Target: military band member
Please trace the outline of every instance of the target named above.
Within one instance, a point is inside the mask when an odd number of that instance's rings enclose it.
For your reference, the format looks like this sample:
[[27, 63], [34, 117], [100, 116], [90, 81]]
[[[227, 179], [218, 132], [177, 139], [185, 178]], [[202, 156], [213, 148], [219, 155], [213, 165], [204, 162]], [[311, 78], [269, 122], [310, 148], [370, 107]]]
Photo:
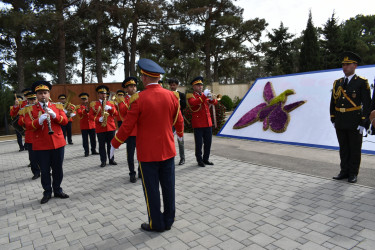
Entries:
[[343, 52], [342, 68], [345, 76], [335, 81], [333, 85], [330, 107], [331, 120], [336, 130], [340, 151], [340, 166], [341, 170], [339, 174], [332, 178], [339, 180], [348, 178], [348, 182], [353, 183], [357, 182], [357, 177], [359, 170], [361, 158], [362, 138], [363, 131], [369, 124], [368, 118], [370, 111], [371, 100], [369, 83], [366, 79], [355, 74], [356, 69], [361, 60], [359, 56], [351, 52]]
[[[73, 117], [76, 115], [74, 111], [74, 106], [70, 104], [69, 103], [65, 110], [64, 111], [67, 116], [69, 116], [68, 119], [68, 124], [64, 126], [62, 126], [62, 128], [65, 140], [68, 139], [67, 142], [69, 144], [73, 144], [72, 139], [72, 127]], [[66, 95], [64, 94], [62, 94], [58, 96], [58, 101], [64, 105], [66, 104]], [[71, 112], [68, 112], [69, 111]]]
[[[165, 73], [163, 69], [157, 64], [151, 60], [147, 59], [140, 59], [138, 65], [141, 70], [141, 79], [146, 89], [132, 96], [130, 100], [130, 108], [127, 113], [125, 121], [112, 141], [111, 153], [129, 138], [135, 126], [137, 130], [136, 142], [137, 148], [137, 157], [140, 163], [140, 168], [142, 175], [142, 181], [148, 213], [149, 223], [142, 223], [141, 228], [147, 231], [156, 231], [160, 232], [170, 229], [175, 219], [175, 171], [174, 158], [176, 154], [172, 129], [174, 125], [180, 139], [183, 135], [183, 119], [180, 111], [180, 107], [177, 93], [162, 88], [158, 83], [160, 79], [160, 75]], [[164, 213], [160, 211], [161, 203], [160, 199], [159, 182], [161, 186], [164, 206]]]
[[123, 121], [123, 117], [121, 115], [119, 111], [119, 105], [122, 101], [127, 96], [125, 92], [126, 91], [121, 90], [117, 90], [116, 95], [118, 100], [122, 100], [120, 101], [115, 103], [116, 108], [118, 111], [118, 115], [116, 117], [118, 128], [120, 128]]
[[[177, 90], [177, 89], [179, 85], [179, 81], [176, 79], [169, 79], [168, 82], [169, 86], [171, 91], [177, 91], [179, 95], [180, 101], [180, 108], [182, 115], [184, 115], [183, 112], [185, 110], [186, 106], [186, 99], [185, 94]], [[184, 145], [184, 141], [183, 139], [181, 140], [176, 140], [178, 141], [180, 160], [179, 165], [183, 165], [185, 162]], [[173, 132], [175, 132], [175, 128], [173, 126]]]
[[[15, 99], [15, 101], [14, 105], [10, 107], [10, 115], [12, 119], [17, 119], [17, 118], [19, 111], [27, 105], [27, 101], [24, 101], [22, 96], [18, 95], [17, 95]], [[16, 128], [15, 133], [16, 131], [17, 142], [19, 146], [19, 150], [20, 152], [25, 150], [26, 149], [22, 139], [22, 135], [20, 130], [19, 132]], [[23, 92], [24, 94], [28, 93], [25, 91], [28, 89], [24, 89]]]
[[[106, 85], [101, 85], [96, 88], [99, 97], [99, 101], [94, 101], [90, 103], [90, 107], [89, 116], [92, 121], [95, 121], [95, 130], [98, 138], [99, 146], [99, 151], [101, 163], [100, 167], [106, 167], [107, 154], [108, 156], [110, 166], [111, 165], [116, 165], [118, 164], [114, 161], [114, 157], [109, 157], [110, 153], [111, 145], [110, 143], [115, 134], [116, 128], [114, 119], [118, 113], [113, 103], [107, 100], [107, 93], [109, 93], [109, 89]], [[107, 150], [105, 149], [107, 145]]]
[[89, 144], [88, 142], [90, 137], [91, 151], [92, 155], [97, 155], [100, 153], [96, 152], [96, 144], [95, 121], [89, 119], [89, 112], [90, 108], [88, 100], [89, 96], [89, 94], [84, 92], [84, 93], [79, 94], [80, 100], [81, 98], [81, 103], [79, 107], [78, 107], [76, 111], [79, 119], [80, 119], [80, 126], [81, 132], [84, 151], [84, 156], [87, 157], [89, 156]]
[[[214, 165], [209, 159], [211, 146], [212, 142], [212, 123], [211, 116], [209, 108], [209, 104], [217, 105], [217, 100], [212, 98], [211, 92], [207, 88], [203, 93], [203, 77], [199, 76], [192, 80], [191, 84], [193, 87], [194, 92], [192, 95], [191, 93], [187, 94], [187, 99], [189, 107], [193, 113], [192, 114], [192, 126], [194, 130], [195, 148], [195, 155], [199, 166], [204, 167], [207, 165]], [[202, 144], [204, 145], [203, 159], [202, 156]]]
[[[54, 104], [49, 101], [50, 91], [52, 87], [50, 83], [46, 81], [37, 81], [32, 84], [32, 89], [36, 94], [38, 102], [35, 105], [25, 108], [25, 120], [26, 128], [33, 130], [33, 134], [32, 147], [35, 152], [35, 156], [41, 172], [41, 183], [44, 190], [43, 197], [41, 201], [41, 204], [47, 203], [51, 197], [53, 191], [55, 196], [64, 199], [70, 197], [62, 191], [61, 185], [63, 178], [64, 147], [66, 143], [62, 133], [61, 125], [66, 125], [68, 121], [61, 104]], [[51, 183], [51, 168], [52, 170], [52, 186]]]
[[[133, 77], [128, 77], [123, 81], [122, 86], [126, 91], [128, 93], [125, 97], [123, 101], [119, 103], [119, 114], [123, 119], [123, 123], [126, 123], [127, 121], [126, 117], [130, 103], [130, 99], [132, 95], [136, 94], [137, 90], [136, 83], [137, 85], [137, 78]], [[125, 142], [127, 145], [126, 149], [127, 151], [127, 159], [129, 171], [130, 180], [133, 184], [137, 181], [136, 177], [136, 173], [134, 165], [134, 157], [136, 146], [136, 140], [137, 128], [135, 127], [128, 138]], [[139, 176], [141, 175], [138, 172]]]
[[[34, 180], [40, 177], [40, 170], [35, 156], [35, 152], [32, 148], [33, 134], [33, 130], [31, 129], [25, 129], [25, 147], [28, 151], [29, 159], [31, 170], [33, 175], [32, 180]], [[25, 110], [31, 111], [29, 107], [33, 106], [36, 102], [36, 94], [30, 90], [27, 94], [26, 92], [25, 96], [28, 104], [23, 108], [20, 110], [18, 124], [21, 126], [25, 127], [25, 116], [30, 114], [29, 113], [25, 113]]]

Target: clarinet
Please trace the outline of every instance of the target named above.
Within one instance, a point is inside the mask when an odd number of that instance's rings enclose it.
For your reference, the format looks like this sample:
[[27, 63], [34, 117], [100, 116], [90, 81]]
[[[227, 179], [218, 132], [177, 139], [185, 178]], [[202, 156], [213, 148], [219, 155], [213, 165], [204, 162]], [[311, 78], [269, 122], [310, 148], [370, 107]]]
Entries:
[[[48, 131], [49, 129], [48, 134], [50, 134], [50, 135], [54, 133], [53, 129], [52, 131], [51, 122], [50, 116], [49, 113], [47, 117], [46, 121], [47, 119]], [[43, 108], [46, 113], [47, 113], [46, 109], [47, 105], [46, 106], [46, 101], [44, 98], [42, 101], [43, 105], [44, 103]]]

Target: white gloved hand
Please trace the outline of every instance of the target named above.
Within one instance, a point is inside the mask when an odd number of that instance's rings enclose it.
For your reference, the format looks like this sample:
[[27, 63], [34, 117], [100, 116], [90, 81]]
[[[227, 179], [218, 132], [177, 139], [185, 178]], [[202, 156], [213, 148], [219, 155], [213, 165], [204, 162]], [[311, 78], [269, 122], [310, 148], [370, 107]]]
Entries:
[[77, 115], [74, 113], [72, 113], [71, 112], [70, 117], [73, 117]]
[[42, 114], [39, 118], [39, 124], [42, 125], [45, 119], [46, 120], [48, 116], [48, 115], [49, 114], [46, 113]]
[[359, 129], [359, 133], [362, 134], [363, 134], [363, 132], [365, 128], [364, 127], [359, 125], [357, 128], [358, 131]]
[[105, 118], [101, 117], [99, 118], [99, 122], [103, 122], [103, 119]]
[[111, 110], [113, 108], [111, 106], [107, 105], [105, 105], [105, 109], [104, 107], [105, 111]]
[[209, 97], [211, 95], [211, 91], [209, 89], [205, 89], [204, 92], [203, 92], [206, 97]]
[[111, 143], [110, 155], [109, 157], [111, 160], [114, 156], [114, 153], [115, 149]]
[[64, 114], [67, 114], [68, 111], [65, 109], [62, 110], [66, 113]]
[[183, 137], [181, 137], [177, 136], [178, 141], [181, 141], [179, 142], [183, 141]]
[[177, 135], [176, 131], [174, 131], [173, 134], [176, 135]]
[[56, 113], [51, 109], [47, 107], [46, 106], [46, 111], [53, 119], [56, 118]]

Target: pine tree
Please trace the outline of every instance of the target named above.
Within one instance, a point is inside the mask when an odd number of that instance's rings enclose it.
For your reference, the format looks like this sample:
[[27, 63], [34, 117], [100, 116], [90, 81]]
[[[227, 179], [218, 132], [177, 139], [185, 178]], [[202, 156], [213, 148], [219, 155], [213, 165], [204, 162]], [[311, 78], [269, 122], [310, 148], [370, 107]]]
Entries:
[[267, 44], [266, 57], [267, 64], [266, 65], [266, 70], [272, 75], [276, 75], [289, 74], [293, 72], [293, 60], [291, 56], [291, 46], [293, 35], [288, 32], [288, 28], [284, 27], [282, 21], [278, 29], [272, 29], [273, 33], [268, 33], [267, 35], [270, 40]]
[[321, 41], [323, 55], [323, 65], [322, 65], [324, 69], [329, 69], [341, 67], [341, 63], [339, 59], [341, 54], [343, 50], [342, 29], [340, 25], [338, 25], [336, 17], [334, 12], [331, 17], [326, 22], [323, 27], [322, 33], [324, 37]]
[[312, 71], [321, 69], [320, 60], [320, 51], [318, 39], [317, 32], [316, 28], [313, 26], [311, 9], [310, 11], [306, 29], [303, 32], [303, 38], [300, 55], [300, 61], [299, 59], [300, 67], [300, 72]]

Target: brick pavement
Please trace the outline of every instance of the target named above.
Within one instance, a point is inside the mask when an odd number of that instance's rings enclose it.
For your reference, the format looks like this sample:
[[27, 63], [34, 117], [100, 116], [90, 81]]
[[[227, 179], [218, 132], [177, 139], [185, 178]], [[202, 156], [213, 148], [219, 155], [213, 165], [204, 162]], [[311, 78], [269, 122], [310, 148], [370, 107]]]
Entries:
[[375, 189], [359, 185], [354, 185], [329, 179], [290, 172], [217, 156], [210, 157], [216, 165], [203, 168], [196, 167], [194, 152], [190, 150], [186, 151], [187, 160], [185, 165], [176, 167], [176, 221], [171, 230], [163, 233], [153, 233], [141, 231], [139, 226], [147, 220], [145, 203], [140, 180], [135, 184], [129, 183], [125, 146], [116, 151], [116, 160], [120, 165], [100, 168], [99, 156], [84, 157], [80, 136], [73, 136], [74, 145], [67, 145], [65, 152], [63, 190], [70, 195], [69, 199], [51, 199], [47, 204], [41, 205], [42, 191], [40, 180], [32, 181], [26, 152], [19, 152], [16, 142], [0, 142], [0, 249], [199, 249], [375, 249]]

